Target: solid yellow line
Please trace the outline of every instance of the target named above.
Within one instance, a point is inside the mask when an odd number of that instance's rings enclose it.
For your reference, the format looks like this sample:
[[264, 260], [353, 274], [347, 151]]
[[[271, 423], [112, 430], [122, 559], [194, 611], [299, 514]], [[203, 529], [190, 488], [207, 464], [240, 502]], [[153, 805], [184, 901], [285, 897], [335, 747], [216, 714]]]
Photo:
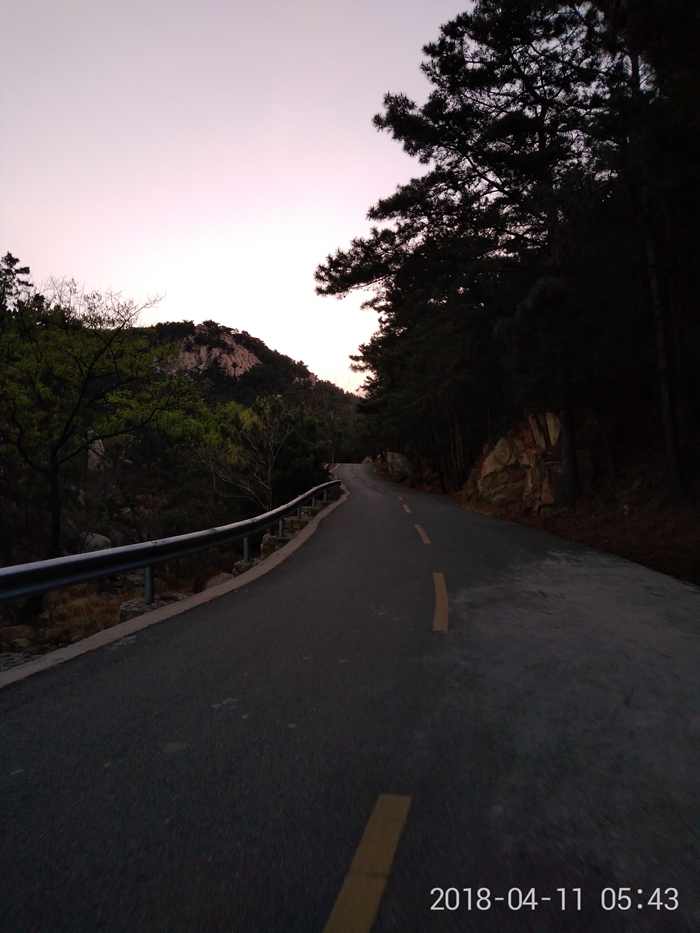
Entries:
[[435, 589], [436, 603], [433, 624], [433, 631], [444, 632], [448, 632], [449, 603], [447, 590], [444, 575], [438, 572], [433, 574]]
[[409, 507], [404, 502], [403, 507], [406, 513], [410, 513], [411, 511]]
[[415, 524], [415, 527], [419, 534], [424, 544], [431, 544], [430, 540], [427, 535], [423, 529], [419, 524]]
[[323, 933], [370, 933], [379, 907], [399, 840], [403, 831], [411, 802], [411, 797], [386, 794], [381, 794], [365, 828], [361, 841]]

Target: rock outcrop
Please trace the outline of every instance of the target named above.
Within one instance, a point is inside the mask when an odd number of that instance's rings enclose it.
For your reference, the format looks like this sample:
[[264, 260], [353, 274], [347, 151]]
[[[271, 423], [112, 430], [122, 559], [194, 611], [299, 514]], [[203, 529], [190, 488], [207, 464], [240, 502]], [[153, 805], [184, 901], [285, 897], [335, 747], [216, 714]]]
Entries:
[[561, 480], [562, 470], [560, 448], [561, 425], [558, 416], [552, 413], [538, 414], [530, 413], [522, 422], [497, 441], [496, 445], [487, 445], [471, 472], [464, 489], [472, 497], [497, 502], [507, 499], [521, 500], [527, 505], [536, 509], [562, 503]]
[[201, 324], [194, 327], [194, 333], [183, 340], [179, 355], [180, 360], [190, 370], [205, 371], [214, 365], [218, 366], [229, 376], [236, 378], [260, 363], [259, 357], [236, 341], [236, 331], [217, 324], [215, 334], [212, 325]]

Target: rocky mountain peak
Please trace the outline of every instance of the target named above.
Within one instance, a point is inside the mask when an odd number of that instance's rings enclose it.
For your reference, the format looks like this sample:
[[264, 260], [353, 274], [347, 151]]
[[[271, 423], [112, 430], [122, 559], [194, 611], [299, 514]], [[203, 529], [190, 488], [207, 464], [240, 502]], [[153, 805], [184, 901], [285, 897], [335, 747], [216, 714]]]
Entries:
[[253, 352], [239, 343], [237, 338], [239, 331], [208, 321], [194, 326], [194, 331], [182, 340], [179, 358], [188, 369], [203, 372], [216, 364], [229, 376], [237, 378], [261, 362]]

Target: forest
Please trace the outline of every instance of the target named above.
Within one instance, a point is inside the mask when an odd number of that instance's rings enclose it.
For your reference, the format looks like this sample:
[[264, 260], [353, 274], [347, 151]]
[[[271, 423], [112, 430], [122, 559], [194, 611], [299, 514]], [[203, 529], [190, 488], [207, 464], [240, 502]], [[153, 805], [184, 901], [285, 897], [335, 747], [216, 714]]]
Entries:
[[431, 87], [427, 100], [420, 106], [402, 94], [388, 94], [374, 123], [415, 159], [421, 171], [369, 209], [372, 233], [329, 255], [316, 271], [317, 293], [337, 297], [363, 289], [380, 322], [376, 334], [353, 357], [357, 370], [368, 373], [360, 409], [374, 451], [395, 450], [437, 474], [442, 492], [467, 487], [486, 458], [516, 456], [493, 446], [510, 435], [510, 450], [530, 444], [540, 429], [526, 423], [549, 414], [556, 434], [544, 440], [546, 467], [554, 491], [545, 504], [570, 508], [579, 501], [592, 473], [614, 488], [631, 464], [646, 463], [663, 485], [665, 504], [687, 503], [697, 489], [700, 322], [698, 213], [700, 204], [700, 7], [690, 0], [609, 0], [564, 3], [551, 0], [478, 0], [424, 47], [423, 72]]
[[[265, 512], [328, 479], [328, 465], [339, 458], [357, 458], [357, 398], [314, 376], [305, 365], [271, 349], [255, 336], [207, 321], [199, 325], [185, 321], [144, 326], [140, 319], [158, 300], [140, 304], [108, 291], [83, 292], [72, 280], [52, 281], [38, 289], [31, 281], [30, 269], [8, 252], [0, 261], [0, 545], [3, 566], [109, 546], [128, 544], [224, 524]], [[28, 606], [41, 609], [41, 601], [28, 601]]]

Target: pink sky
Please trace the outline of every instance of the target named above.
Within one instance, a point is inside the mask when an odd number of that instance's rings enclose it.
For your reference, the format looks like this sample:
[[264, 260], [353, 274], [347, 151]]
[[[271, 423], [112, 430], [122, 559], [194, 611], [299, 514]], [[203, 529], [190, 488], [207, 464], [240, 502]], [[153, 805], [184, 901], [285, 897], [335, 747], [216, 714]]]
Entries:
[[360, 295], [339, 302], [314, 296], [313, 271], [326, 255], [367, 230], [367, 208], [421, 168], [370, 123], [386, 91], [402, 91], [422, 101], [429, 88], [419, 69], [422, 45], [437, 37], [439, 26], [467, 7], [464, 0], [196, 0], [4, 0], [0, 6], [0, 253], [11, 252], [30, 266], [37, 284], [51, 276], [68, 276], [89, 287], [111, 287], [136, 300], [159, 292], [166, 298], [146, 320], [211, 319], [252, 333], [345, 388], [354, 389], [363, 378], [349, 372], [347, 356], [376, 329], [376, 314], [360, 310]]

